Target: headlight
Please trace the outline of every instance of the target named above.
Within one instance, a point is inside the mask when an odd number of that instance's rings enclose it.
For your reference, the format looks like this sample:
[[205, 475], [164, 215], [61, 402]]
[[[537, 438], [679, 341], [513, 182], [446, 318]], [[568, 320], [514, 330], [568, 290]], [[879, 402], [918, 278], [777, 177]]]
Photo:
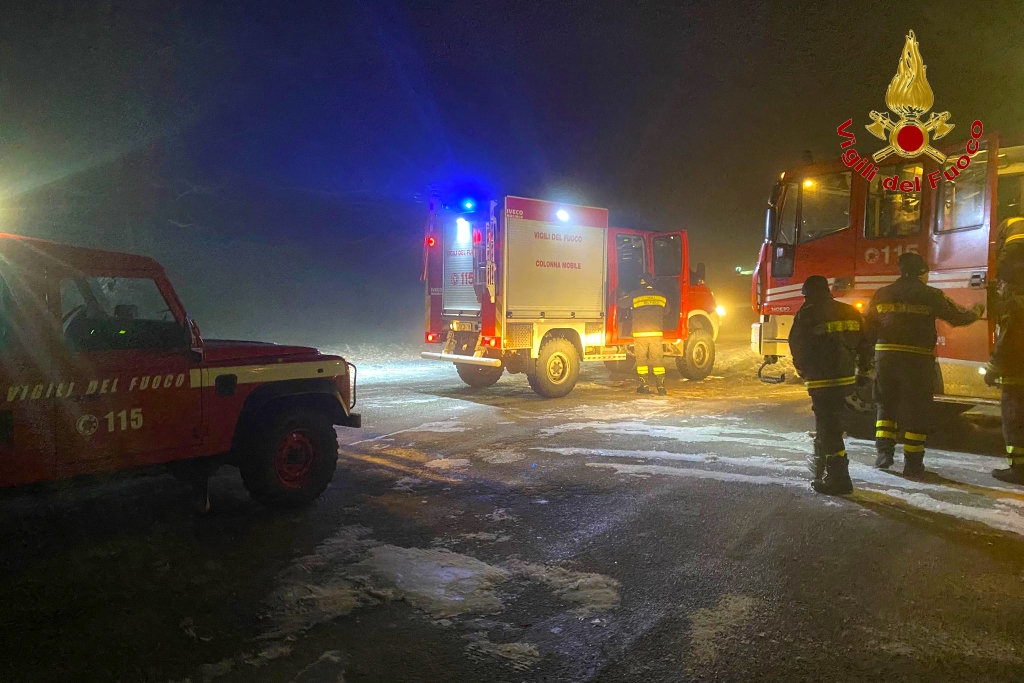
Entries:
[[719, 317], [725, 317], [726, 315], [726, 310], [724, 306], [720, 305], [716, 307], [715, 312]]

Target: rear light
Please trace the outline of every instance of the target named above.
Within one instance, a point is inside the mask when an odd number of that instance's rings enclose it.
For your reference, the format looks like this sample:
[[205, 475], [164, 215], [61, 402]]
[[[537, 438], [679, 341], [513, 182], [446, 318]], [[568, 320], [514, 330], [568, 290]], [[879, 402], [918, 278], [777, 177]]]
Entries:
[[428, 248], [432, 248], [436, 245], [436, 241], [434, 237], [430, 236], [431, 237], [428, 237], [426, 241]]
[[474, 244], [481, 244], [483, 240], [482, 239], [482, 233], [478, 230], [474, 230], [472, 239]]
[[483, 337], [482, 340], [482, 345], [492, 348], [498, 348], [501, 344], [501, 338], [497, 337]]
[[434, 343], [438, 341], [439, 334], [432, 333], [428, 332], [426, 335], [426, 343]]

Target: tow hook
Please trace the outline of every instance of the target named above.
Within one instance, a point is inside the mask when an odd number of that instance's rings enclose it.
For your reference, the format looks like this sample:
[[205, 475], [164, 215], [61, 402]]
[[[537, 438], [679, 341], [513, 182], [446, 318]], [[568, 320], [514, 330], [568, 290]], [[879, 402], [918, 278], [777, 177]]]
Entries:
[[760, 381], [767, 384], [780, 384], [786, 382], [786, 375], [783, 373], [776, 377], [767, 377], [763, 374], [766, 367], [770, 365], [774, 365], [778, 363], [778, 356], [766, 356], [764, 361], [759, 368], [757, 372], [757, 376]]

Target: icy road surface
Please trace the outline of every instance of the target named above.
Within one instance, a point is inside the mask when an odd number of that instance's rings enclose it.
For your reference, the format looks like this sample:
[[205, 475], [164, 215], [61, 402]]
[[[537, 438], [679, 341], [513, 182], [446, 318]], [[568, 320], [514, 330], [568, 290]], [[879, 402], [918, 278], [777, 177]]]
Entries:
[[348, 355], [360, 366], [360, 401], [364, 430], [338, 429], [343, 452], [335, 482], [317, 505], [293, 514], [271, 513], [249, 502], [236, 472], [224, 469], [212, 483], [213, 514], [203, 520], [187, 511], [184, 488], [166, 475], [144, 474], [65, 484], [36, 498], [20, 491], [0, 501], [4, 553], [0, 565], [0, 627], [4, 644], [0, 680], [35, 681], [446, 681], [737, 681], [1020, 680], [1024, 665], [1024, 490], [998, 485], [988, 475], [1002, 446], [996, 424], [940, 409], [923, 482], [870, 469], [874, 449], [868, 441], [848, 441], [856, 493], [832, 499], [812, 493], [805, 463], [812, 423], [807, 396], [799, 384], [762, 385], [753, 376], [758, 361], [736, 340], [722, 345], [716, 376], [695, 384], [670, 376], [668, 398], [637, 397], [630, 377], [610, 376], [602, 365], [588, 366], [576, 391], [563, 401], [536, 398], [521, 376], [506, 376], [492, 389], [474, 393], [461, 384], [450, 365], [425, 362], [397, 349], [389, 359], [354, 348]]

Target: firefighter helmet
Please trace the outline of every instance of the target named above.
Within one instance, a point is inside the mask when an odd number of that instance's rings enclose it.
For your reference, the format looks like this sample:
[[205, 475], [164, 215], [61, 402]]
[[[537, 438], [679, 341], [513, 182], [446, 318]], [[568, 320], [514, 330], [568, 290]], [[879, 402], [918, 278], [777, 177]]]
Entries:
[[916, 277], [923, 275], [929, 271], [929, 267], [925, 261], [918, 253], [908, 252], [899, 256], [898, 263], [901, 274], [905, 276]]
[[802, 293], [805, 298], [820, 298], [831, 297], [831, 294], [828, 281], [824, 276], [818, 275], [811, 275], [803, 282]]

